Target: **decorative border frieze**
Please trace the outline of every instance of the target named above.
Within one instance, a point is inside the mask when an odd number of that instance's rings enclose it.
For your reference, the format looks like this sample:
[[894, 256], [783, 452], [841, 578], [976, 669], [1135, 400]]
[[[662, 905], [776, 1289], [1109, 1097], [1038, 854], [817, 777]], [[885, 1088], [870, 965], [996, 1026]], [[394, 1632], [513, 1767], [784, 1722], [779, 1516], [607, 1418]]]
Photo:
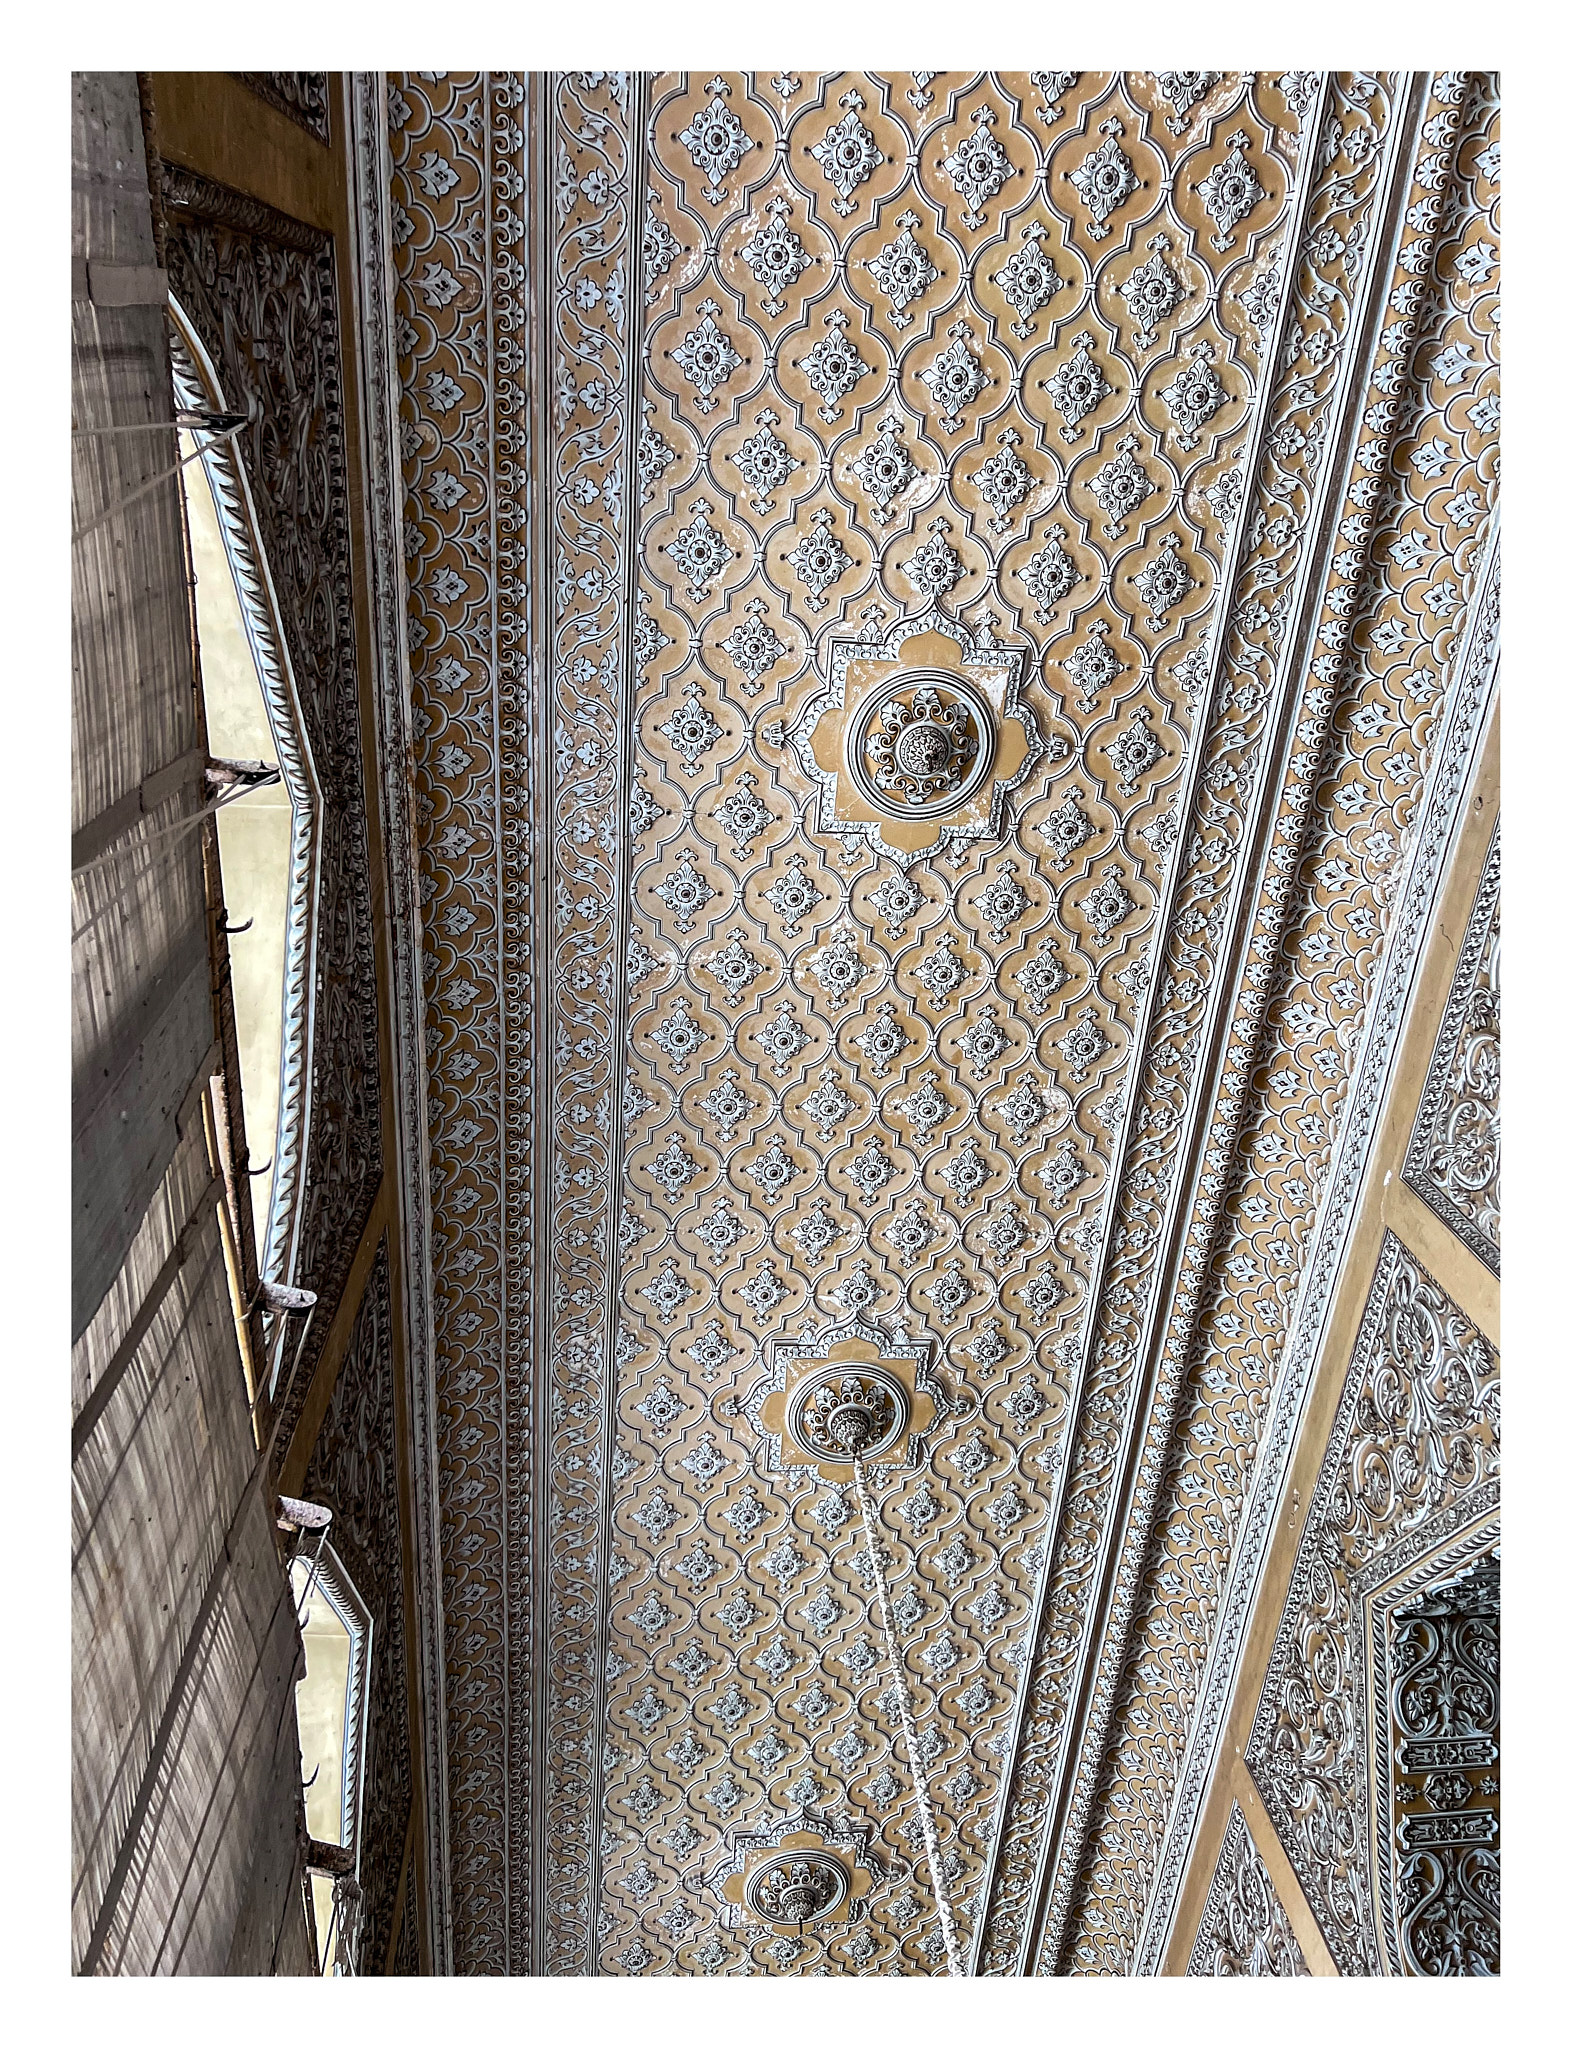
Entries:
[[[354, 73], [349, 80], [350, 169], [356, 249], [357, 322], [361, 345], [362, 436], [370, 542], [367, 572], [375, 679], [381, 832], [389, 907], [392, 1048], [397, 1119], [402, 1283], [419, 1704], [430, 1952], [438, 1975], [451, 1971], [446, 1716], [432, 1313], [432, 1215], [421, 891], [415, 830], [414, 729], [408, 630], [410, 604], [403, 543], [404, 490], [398, 446], [400, 390], [397, 359], [386, 74]], [[417, 1925], [413, 1886], [405, 1903], [404, 1926]]]
[[1499, 1119], [1500, 1031], [1498, 963], [1500, 904], [1500, 850], [1498, 829], [1486, 858], [1427, 1076], [1403, 1170], [1404, 1181], [1499, 1278]]

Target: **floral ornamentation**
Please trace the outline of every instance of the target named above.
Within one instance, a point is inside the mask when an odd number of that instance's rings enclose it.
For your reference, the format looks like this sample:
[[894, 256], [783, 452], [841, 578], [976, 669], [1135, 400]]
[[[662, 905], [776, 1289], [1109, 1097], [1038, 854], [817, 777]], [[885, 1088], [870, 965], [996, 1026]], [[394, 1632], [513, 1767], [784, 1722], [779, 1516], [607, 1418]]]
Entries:
[[1250, 147], [1250, 138], [1242, 129], [1229, 138], [1230, 155], [1212, 168], [1196, 189], [1208, 213], [1220, 231], [1210, 238], [1213, 247], [1222, 253], [1233, 246], [1232, 230], [1265, 198], [1265, 189], [1243, 152]]
[[665, 471], [675, 459], [675, 452], [653, 424], [654, 406], [646, 399], [642, 404], [637, 459], [641, 504], [650, 502]]
[[700, 1102], [699, 1106], [717, 1124], [717, 1135], [721, 1142], [730, 1143], [740, 1122], [749, 1114], [752, 1104], [738, 1084], [739, 1077], [735, 1069], [726, 1067], [713, 1089]]
[[716, 808], [713, 815], [732, 838], [739, 857], [746, 857], [751, 850], [753, 839], [775, 821], [775, 816], [757, 794], [757, 780], [750, 771], [742, 771], [736, 786]]
[[713, 317], [722, 310], [716, 301], [708, 298], [698, 306], [699, 322], [669, 354], [698, 395], [695, 401], [698, 412], [709, 413], [715, 409], [714, 392], [726, 381], [743, 360]]
[[[1006, 1203], [990, 1217], [989, 1222], [976, 1233], [979, 1240], [997, 1261], [1006, 1262], [1030, 1243], [1033, 1235], [1026, 1217], [1017, 1204]], [[961, 1453], [951, 1453], [952, 1462], [959, 1462]]]
[[1080, 899], [1080, 905], [1087, 917], [1100, 944], [1105, 945], [1111, 943], [1113, 933], [1133, 912], [1136, 904], [1124, 887], [1120, 868], [1112, 864], [1102, 869], [1102, 878], [1098, 885]]
[[872, 366], [862, 360], [855, 343], [846, 336], [847, 317], [839, 308], [824, 318], [829, 332], [818, 340], [799, 363], [816, 395], [822, 400], [818, 414], [825, 422], [832, 423], [842, 417], [838, 401], [852, 391], [858, 381], [871, 373]]
[[1188, 124], [1188, 117], [1192, 109], [1221, 78], [1221, 73], [1209, 71], [1158, 71], [1153, 74], [1160, 96], [1174, 108], [1166, 123], [1174, 134], [1180, 134]]
[[759, 431], [730, 457], [752, 495], [752, 508], [762, 516], [775, 509], [771, 493], [785, 488], [793, 472], [803, 467], [786, 442], [772, 430], [779, 416], [767, 408], [755, 418]]
[[981, 1078], [1011, 1043], [997, 1023], [997, 1014], [994, 1004], [983, 1005], [976, 1019], [958, 1041], [960, 1048], [970, 1063], [973, 1077]]
[[1132, 161], [1120, 147], [1117, 139], [1124, 131], [1118, 119], [1110, 119], [1098, 130], [1107, 139], [1069, 176], [1092, 218], [1086, 232], [1092, 240], [1102, 240], [1109, 232], [1108, 221], [1140, 186]]
[[1173, 311], [1187, 294], [1184, 285], [1165, 255], [1172, 245], [1167, 236], [1158, 234], [1146, 246], [1153, 252], [1144, 263], [1131, 273], [1117, 289], [1127, 305], [1135, 330], [1131, 337], [1137, 347], [1146, 350], [1156, 345], [1158, 324]]
[[1001, 451], [989, 457], [968, 478], [992, 508], [993, 516], [988, 523], [993, 532], [1004, 533], [1010, 525], [1009, 515], [1031, 490], [1033, 480], [1031, 473], [1017, 452], [1021, 437], [1012, 429], [1006, 428], [997, 436]]
[[1179, 555], [1180, 537], [1171, 533], [1160, 542], [1161, 552], [1133, 578], [1135, 589], [1149, 610], [1148, 627], [1155, 632], [1163, 625], [1169, 611], [1198, 586]]
[[702, 758], [726, 734], [703, 702], [703, 683], [696, 679], [686, 686], [683, 700], [657, 729], [681, 757], [687, 774], [694, 775]]
[[765, 209], [766, 217], [738, 253], [765, 294], [761, 309], [772, 319], [784, 311], [784, 295], [802, 272], [812, 267], [812, 258], [805, 252], [800, 237], [786, 225], [792, 210], [788, 202], [776, 196]]
[[[756, 1325], [762, 1326], [773, 1311], [787, 1298], [788, 1290], [774, 1270], [773, 1262], [766, 1259], [761, 1262], [758, 1270], [739, 1291], [740, 1297], [753, 1312], [753, 1319]], [[743, 1602], [750, 1610], [747, 1618], [750, 1622], [755, 1617], [750, 1603]]]
[[880, 421], [878, 437], [863, 450], [850, 469], [870, 498], [870, 509], [877, 522], [888, 523], [896, 501], [919, 471], [901, 437], [903, 423], [897, 414]]
[[1403, 1179], [1493, 1272], [1500, 1269], [1500, 1124], [1499, 843], [1494, 843], [1485, 861], [1479, 890], [1465, 933], [1403, 1169]]
[[760, 962], [748, 951], [742, 941], [748, 936], [742, 928], [736, 928], [730, 934], [726, 946], [703, 963], [724, 990], [727, 1003], [735, 1008], [751, 983], [765, 970]]
[[1054, 617], [1058, 604], [1083, 577], [1063, 545], [1064, 527], [1056, 525], [1049, 528], [1044, 546], [1030, 559], [1021, 573], [1021, 584], [1037, 606], [1036, 616], [1041, 623], [1048, 623]]
[[1238, 1804], [1234, 1804], [1186, 1974], [1201, 1977], [1265, 1977], [1309, 1975], [1307, 1964]]
[[822, 948], [813, 961], [813, 973], [830, 1000], [833, 1008], [841, 1008], [868, 971], [856, 947], [854, 936], [848, 927], [842, 926], [833, 933], [829, 944]]
[[775, 1016], [757, 1032], [760, 1046], [771, 1060], [773, 1074], [782, 1078], [789, 1072], [789, 1064], [811, 1040], [794, 1014], [789, 1001], [783, 1000], [777, 1006]]
[[878, 1138], [870, 1135], [865, 1141], [860, 1151], [848, 1164], [845, 1170], [866, 1201], [871, 1200], [893, 1179], [896, 1169]]
[[1125, 672], [1125, 664], [1120, 661], [1107, 642], [1108, 624], [1103, 620], [1093, 620], [1088, 628], [1088, 637], [1074, 649], [1064, 664], [1065, 674], [1078, 690], [1077, 708], [1086, 715], [1094, 712], [1098, 695]]
[[954, 1322], [971, 1299], [975, 1291], [960, 1261], [952, 1258], [924, 1291], [941, 1323], [947, 1325]]
[[[1494, 1350], [1390, 1230], [1386, 1232], [1323, 1463], [1309, 1507], [1246, 1758], [1340, 1969], [1351, 1975], [1381, 1972], [1381, 1940], [1362, 1849], [1371, 1814], [1368, 1753], [1364, 1737], [1367, 1607], [1387, 1576], [1492, 1509], [1499, 1494], [1499, 1361]], [[1432, 1885], [1423, 1882], [1402, 1902], [1405, 1915], [1422, 1909]], [[1384, 1476], [1379, 1489], [1361, 1481], [1378, 1471]], [[1393, 1660], [1400, 1683], [1408, 1668]]]
[[1132, 710], [1129, 721], [1105, 750], [1120, 779], [1118, 786], [1122, 795], [1133, 796], [1140, 777], [1163, 756], [1165, 751], [1150, 729], [1151, 711], [1149, 706], [1140, 703]]
[[1086, 1073], [1108, 1049], [1111, 1042], [1099, 1025], [1095, 1008], [1089, 1005], [1081, 1010], [1070, 1030], [1055, 1043], [1076, 1081], [1084, 1080]]
[[991, 281], [997, 284], [1015, 315], [1010, 331], [1021, 339], [1028, 339], [1036, 332], [1035, 317], [1063, 287], [1065, 281], [1058, 274], [1051, 255], [1041, 247], [1045, 230], [1040, 222], [1030, 221], [1023, 227], [1021, 244], [1012, 250], [999, 270], [992, 274]]
[[872, 133], [859, 119], [860, 97], [852, 93], [841, 101], [849, 110], [810, 151], [838, 196], [832, 203], [836, 213], [846, 216], [855, 210], [857, 202], [851, 196], [885, 160]]
[[978, 228], [984, 224], [983, 207], [1016, 171], [992, 130], [998, 115], [985, 104], [972, 113], [973, 132], [960, 138], [941, 167], [955, 185], [966, 205], [961, 218], [968, 228]]
[[794, 854], [788, 860], [785, 874], [777, 877], [769, 890], [762, 892], [765, 900], [770, 902], [783, 921], [786, 935], [793, 938], [800, 933], [802, 919], [808, 916], [816, 905], [825, 899], [824, 894], [809, 877], [803, 857]]
[[705, 500], [694, 500], [692, 519], [662, 551], [668, 555], [679, 572], [688, 579], [688, 594], [695, 603], [701, 603], [708, 597], [711, 584], [733, 557], [733, 551], [707, 516], [712, 508]]
[[830, 1073], [823, 1078], [814, 1092], [804, 1099], [801, 1106], [804, 1112], [818, 1126], [820, 1139], [826, 1143], [832, 1138], [835, 1128], [854, 1112], [856, 1105], [854, 1099], [845, 1092], [834, 1075]]
[[925, 899], [922, 891], [910, 876], [901, 871], [885, 876], [871, 900], [879, 914], [889, 935], [897, 938], [904, 935], [907, 921], [919, 911]]
[[731, 1249], [748, 1235], [747, 1225], [732, 1211], [730, 1198], [723, 1195], [716, 1198], [709, 1213], [695, 1228], [695, 1234], [705, 1244], [714, 1260], [720, 1264]]
[[1043, 939], [1036, 954], [1016, 971], [1016, 979], [1033, 1013], [1040, 1015], [1067, 977], [1066, 970], [1057, 953], [1057, 940], [1051, 935]]
[[752, 1159], [744, 1170], [768, 1205], [773, 1206], [780, 1202], [792, 1182], [802, 1170], [786, 1150], [779, 1139], [772, 1139], [765, 1150]]
[[959, 432], [965, 424], [964, 412], [991, 382], [979, 357], [970, 346], [972, 328], [962, 320], [946, 331], [951, 345], [919, 374], [941, 414], [939, 424], [949, 433]]
[[736, 170], [746, 152], [756, 146], [733, 111], [725, 103], [731, 87], [717, 77], [708, 88], [711, 95], [708, 104], [695, 115], [679, 137], [697, 169], [709, 182], [704, 196], [712, 206], [723, 204], [728, 194], [719, 182]]
[[955, 1105], [936, 1085], [934, 1075], [926, 1075], [915, 1091], [902, 1098], [894, 1098], [889, 1105], [910, 1123], [919, 1143], [931, 1143], [937, 1134], [940, 1125], [955, 1113]]
[[785, 556], [808, 593], [807, 603], [815, 612], [824, 609], [826, 599], [824, 594], [852, 565], [852, 558], [833, 529], [834, 513], [829, 507], [821, 507], [812, 514], [812, 533], [801, 538], [795, 548]]
[[914, 1041], [895, 1020], [894, 1005], [887, 1001], [879, 1005], [871, 1021], [853, 1041], [868, 1061], [870, 1070], [876, 1078], [884, 1078], [903, 1050]]
[[919, 1197], [912, 1197], [902, 1207], [895, 1217], [885, 1226], [884, 1235], [905, 1266], [911, 1267], [939, 1234]]
[[815, 1200], [790, 1233], [809, 1266], [818, 1266], [845, 1234], [844, 1227], [830, 1215], [827, 1201], [821, 1197]]
[[1041, 95], [1044, 104], [1037, 110], [1039, 118], [1049, 124], [1062, 116], [1063, 109], [1058, 103], [1078, 79], [1079, 74], [1072, 71], [1053, 71], [1039, 70], [1029, 73], [1031, 83]]
[[944, 537], [949, 530], [949, 522], [940, 517], [930, 523], [930, 538], [919, 546], [916, 552], [898, 566], [921, 598], [930, 602], [947, 594], [966, 572], [960, 556]]
[[635, 663], [641, 673], [641, 678], [647, 681], [647, 671], [650, 664], [664, 648], [673, 644], [649, 613], [645, 596], [641, 591], [633, 636], [633, 651]]
[[1016, 876], [1015, 863], [1005, 860], [994, 878], [977, 897], [978, 913], [990, 927], [990, 936], [995, 944], [1003, 943], [1009, 930], [1030, 907], [1030, 900]]
[[686, 853], [656, 887], [655, 892], [673, 912], [677, 930], [683, 933], [691, 932], [694, 918], [716, 894], [694, 862], [696, 856]]
[[1083, 332], [1072, 339], [1073, 356], [1059, 366], [1043, 386], [1065, 423], [1060, 430], [1060, 438], [1070, 443], [1081, 437], [1081, 421], [1113, 390], [1091, 353], [1095, 343], [1090, 332]]
[[1119, 440], [1115, 458], [1103, 466], [1091, 480], [1089, 487], [1107, 518], [1103, 530], [1108, 539], [1121, 539], [1126, 531], [1126, 523], [1154, 493], [1156, 486], [1137, 459], [1139, 442], [1133, 434]]
[[744, 687], [748, 694], [756, 694], [760, 686], [760, 679], [790, 650], [767, 621], [767, 604], [762, 598], [753, 598], [744, 608], [744, 617], [718, 645], [744, 680]]
[[1179, 430], [1177, 437], [1182, 448], [1189, 449], [1196, 445], [1200, 432], [1230, 396], [1208, 360], [1198, 354], [1171, 384], [1163, 388], [1159, 394]]
[[668, 1054], [673, 1073], [679, 1075], [685, 1072], [690, 1059], [710, 1037], [693, 1015], [690, 998], [679, 994], [673, 998], [671, 1010], [649, 1037]]
[[944, 934], [936, 941], [935, 950], [920, 961], [915, 975], [933, 999], [941, 1003], [954, 993], [970, 977], [970, 971], [957, 956], [958, 941], [952, 934]]
[[643, 248], [644, 279], [647, 304], [653, 305], [661, 295], [657, 284], [681, 253], [681, 248], [671, 228], [659, 214], [651, 208], [646, 215]]
[[950, 1188], [959, 1207], [969, 1207], [983, 1187], [994, 1177], [994, 1171], [982, 1156], [975, 1137], [969, 1134], [963, 1138], [960, 1148], [941, 1171], [940, 1177]]
[[901, 231], [895, 240], [883, 247], [866, 265], [878, 288], [889, 301], [891, 324], [899, 329], [910, 325], [913, 317], [906, 309], [926, 291], [939, 274], [922, 245], [917, 242], [912, 231], [920, 224], [918, 215], [908, 212], [897, 217], [895, 224]]

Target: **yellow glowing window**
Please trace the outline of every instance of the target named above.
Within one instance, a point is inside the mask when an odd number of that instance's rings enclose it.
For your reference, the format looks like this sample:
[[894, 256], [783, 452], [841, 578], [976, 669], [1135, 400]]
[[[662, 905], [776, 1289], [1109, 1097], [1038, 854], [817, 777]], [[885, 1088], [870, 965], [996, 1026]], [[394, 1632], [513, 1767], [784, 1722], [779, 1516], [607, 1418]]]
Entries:
[[[209, 753], [217, 759], [276, 763], [281, 780], [245, 791], [216, 812], [247, 1144], [253, 1170], [250, 1185], [260, 1274], [279, 1285], [294, 1285], [309, 1108], [314, 934], [319, 858], [320, 790], [245, 467], [247, 435], [230, 439], [181, 437], [185, 491], [193, 561], [198, 640]], [[227, 402], [210, 362], [180, 308], [172, 306], [175, 399], [182, 408], [223, 411]]]
[[[331, 1545], [311, 1543], [290, 1565], [307, 1669], [295, 1690], [307, 1826], [313, 1840], [350, 1850], [358, 1880], [362, 1793], [366, 1740], [366, 1697], [372, 1630], [371, 1618]], [[313, 1873], [311, 1883], [322, 1973], [341, 1973], [346, 1959], [338, 1953], [339, 1926], [333, 1879]]]

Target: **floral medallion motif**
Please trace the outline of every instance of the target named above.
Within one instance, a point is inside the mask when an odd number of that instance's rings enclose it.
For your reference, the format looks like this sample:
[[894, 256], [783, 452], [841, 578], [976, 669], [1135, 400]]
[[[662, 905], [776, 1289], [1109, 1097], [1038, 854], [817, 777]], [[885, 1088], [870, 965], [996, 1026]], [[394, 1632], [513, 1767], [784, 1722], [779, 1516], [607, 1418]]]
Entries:
[[1120, 147], [1117, 139], [1124, 131], [1118, 119], [1110, 119], [1099, 129], [1106, 139], [1071, 175], [1071, 182], [1079, 193], [1091, 217], [1086, 233], [1094, 240], [1102, 240], [1110, 231], [1108, 224], [1112, 216], [1139, 187], [1140, 182], [1130, 158]]
[[964, 320], [949, 329], [950, 346], [920, 373], [920, 379], [928, 388], [941, 415], [939, 423], [947, 432], [958, 432], [965, 424], [965, 411], [990, 382], [979, 357], [969, 345], [973, 330]]
[[787, 224], [792, 209], [788, 202], [778, 197], [768, 202], [766, 217], [738, 252], [764, 293], [761, 309], [771, 318], [778, 316], [785, 308], [784, 294], [803, 272], [812, 267], [813, 260], [804, 249], [800, 238]]
[[871, 132], [858, 117], [858, 110], [863, 104], [859, 94], [848, 94], [841, 103], [849, 108], [839, 124], [831, 128], [820, 142], [813, 146], [811, 153], [838, 196], [832, 203], [835, 211], [844, 216], [854, 211], [857, 203], [852, 195], [860, 185], [866, 182], [885, 159]]
[[1051, 256], [1041, 245], [1045, 231], [1040, 222], [1032, 221], [1023, 228], [1021, 244], [1012, 251], [1000, 269], [992, 274], [991, 281], [998, 284], [1015, 317], [1010, 329], [1018, 338], [1027, 339], [1035, 333], [1035, 316], [1064, 285]]
[[1007, 794], [1025, 779], [1044, 751], [1035, 722], [1019, 701], [1026, 656], [1023, 646], [1008, 647], [933, 608], [898, 625], [881, 643], [834, 638], [825, 651], [830, 683], [804, 706], [784, 739], [807, 774], [819, 785], [821, 828], [847, 837], [860, 837], [905, 867], [920, 853], [959, 841], [1000, 836]]
[[973, 112], [974, 132], [959, 139], [950, 155], [943, 160], [942, 167], [960, 193], [966, 206], [961, 218], [968, 228], [983, 226], [983, 207], [1016, 171], [992, 130], [998, 117], [993, 109], [985, 105]]
[[708, 86], [711, 97], [707, 105], [696, 114], [679, 137], [697, 169], [709, 182], [704, 196], [713, 205], [723, 204], [727, 195], [719, 182], [738, 167], [744, 154], [756, 146], [726, 102], [731, 87], [719, 77]]
[[900, 329], [910, 325], [913, 317], [906, 309], [919, 298], [937, 278], [939, 274], [922, 245], [914, 237], [913, 230], [921, 224], [918, 215], [908, 212], [897, 217], [895, 224], [901, 231], [894, 241], [884, 246], [866, 265], [877, 287], [889, 301], [891, 324]]
[[714, 393], [739, 365], [742, 359], [714, 317], [722, 310], [717, 302], [709, 298], [696, 309], [701, 316], [697, 325], [670, 354], [697, 395], [695, 405], [702, 414], [714, 410]]

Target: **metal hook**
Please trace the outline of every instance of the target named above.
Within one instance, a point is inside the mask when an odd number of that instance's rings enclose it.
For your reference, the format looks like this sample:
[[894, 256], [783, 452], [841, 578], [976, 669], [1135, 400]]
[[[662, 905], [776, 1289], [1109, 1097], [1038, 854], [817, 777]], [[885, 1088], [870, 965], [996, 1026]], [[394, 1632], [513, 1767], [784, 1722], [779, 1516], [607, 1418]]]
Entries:
[[221, 929], [226, 936], [233, 936], [242, 934], [250, 930], [254, 923], [254, 915], [246, 919], [244, 923], [237, 925], [232, 925], [226, 922], [222, 924]]

